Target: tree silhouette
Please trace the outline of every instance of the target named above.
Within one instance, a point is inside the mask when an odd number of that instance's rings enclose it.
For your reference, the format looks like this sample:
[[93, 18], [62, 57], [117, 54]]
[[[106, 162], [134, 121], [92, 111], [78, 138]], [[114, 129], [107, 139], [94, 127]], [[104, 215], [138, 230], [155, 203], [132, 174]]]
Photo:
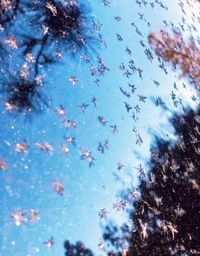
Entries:
[[31, 25], [31, 29], [35, 31], [34, 35], [35, 34], [40, 36], [35, 37], [32, 32], [31, 35], [27, 33], [23, 36], [23, 41], [22, 45], [24, 57], [28, 53], [30, 53], [37, 49], [34, 63], [35, 71], [35, 75], [38, 76], [38, 66], [41, 65], [50, 64], [59, 60], [63, 55], [62, 51], [68, 49], [74, 53], [78, 52], [83, 49], [87, 50], [87, 48], [94, 37], [94, 32], [90, 29], [91, 22], [89, 13], [87, 11], [86, 6], [80, 4], [76, 1], [68, 1], [62, 2], [50, 0], [46, 1], [35, 1], [31, 4], [26, 7], [26, 12], [30, 12], [30, 16], [28, 17], [28, 21]]
[[30, 112], [33, 110], [37, 111], [42, 109], [42, 105], [47, 106], [48, 104], [44, 97], [42, 97], [39, 89], [40, 85], [35, 81], [27, 80], [21, 78], [17, 80], [16, 77], [14, 80], [7, 84], [6, 85], [4, 89], [5, 89], [7, 96], [7, 100], [5, 104], [5, 109], [9, 111], [13, 111], [13, 110]]
[[76, 244], [75, 245], [70, 243], [69, 241], [65, 241], [64, 245], [65, 251], [65, 256], [92, 256], [94, 255], [91, 250], [87, 249], [84, 244], [80, 242], [76, 242]]
[[198, 89], [200, 85], [200, 76], [199, 72], [200, 68], [200, 51], [196, 44], [194, 39], [192, 38], [188, 41], [184, 41], [180, 33], [174, 31], [173, 36], [170, 36], [166, 31], [161, 30], [159, 34], [151, 33], [149, 36], [149, 42], [151, 46], [155, 51], [158, 57], [171, 64], [174, 69], [179, 68], [182, 76], [189, 78], [190, 82], [192, 82]]
[[[124, 229], [124, 226], [120, 229], [111, 225], [107, 226], [103, 236], [105, 240], [111, 248], [108, 247], [108, 255], [167, 255], [198, 255], [200, 252], [200, 224], [199, 220], [200, 214], [200, 161], [200, 108], [197, 111], [189, 110], [186, 114], [181, 116], [175, 115], [172, 121], [178, 140], [173, 146], [169, 141], [165, 141], [160, 138], [156, 138], [156, 143], [152, 152], [152, 157], [150, 163], [150, 170], [146, 178], [142, 179], [139, 186], [139, 195], [135, 197], [136, 193], [132, 193], [133, 197], [129, 199], [133, 209], [130, 214], [131, 228]], [[129, 249], [124, 245], [129, 244]], [[119, 241], [123, 242], [119, 247]]]
[[[60, 1], [52, 0], [37, 1], [17, 0], [1, 0], [0, 5], [0, 70], [1, 92], [6, 92], [7, 98], [5, 104], [9, 110], [28, 113], [35, 109], [40, 110], [42, 105], [41, 98], [44, 102], [43, 95], [40, 94], [39, 85], [45, 85], [45, 76], [44, 74], [49, 66], [58, 62], [67, 54], [74, 58], [83, 51], [89, 53], [89, 49], [97, 40], [97, 35], [93, 25], [94, 21], [90, 15], [90, 11], [86, 2], [83, 4], [75, 0]], [[12, 79], [8, 78], [10, 73], [12, 73]]]
[[129, 255], [138, 254], [149, 255], [189, 255], [199, 253], [200, 245], [200, 225], [199, 221], [200, 211], [200, 165], [199, 161], [200, 147], [200, 109], [196, 113], [191, 110], [185, 115], [181, 117], [175, 116], [173, 120], [173, 125], [176, 131], [178, 138], [178, 142], [172, 147], [170, 143], [158, 139], [157, 144], [157, 148], [152, 159], [152, 167], [147, 180], [143, 180], [140, 185], [141, 197], [134, 205], [135, 210], [132, 215], [132, 219], [135, 226], [133, 234], [130, 241], [130, 248]]

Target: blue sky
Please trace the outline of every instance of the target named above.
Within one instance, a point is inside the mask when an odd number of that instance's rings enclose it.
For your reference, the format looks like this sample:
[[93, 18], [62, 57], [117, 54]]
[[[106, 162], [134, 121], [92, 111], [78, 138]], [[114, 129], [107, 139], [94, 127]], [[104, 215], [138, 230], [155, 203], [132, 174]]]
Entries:
[[[152, 62], [147, 59], [143, 48], [139, 42], [141, 38], [149, 49], [147, 37], [150, 32], [164, 28], [163, 19], [174, 22], [178, 26], [182, 14], [178, 5], [178, 1], [162, 1], [168, 7], [168, 11], [161, 8], [156, 4], [154, 10], [149, 6], [140, 8], [134, 1], [127, 0], [125, 5], [123, 0], [111, 1], [110, 7], [105, 7], [101, 1], [87, 1], [91, 6], [92, 15], [102, 23], [102, 32], [107, 43], [107, 48], [99, 47], [96, 52], [90, 49], [93, 65], [97, 64], [97, 56], [101, 57], [110, 71], [106, 72], [105, 76], [99, 77], [101, 81], [98, 88], [94, 82], [95, 78], [90, 75], [87, 64], [80, 59], [74, 60], [67, 55], [63, 62], [50, 67], [46, 74], [47, 84], [44, 91], [51, 100], [50, 107], [40, 114], [34, 115], [31, 119], [10, 114], [4, 110], [4, 96], [1, 97], [0, 148], [0, 158], [5, 160], [8, 165], [7, 171], [0, 171], [0, 198], [1, 202], [0, 221], [0, 256], [64, 255], [63, 243], [67, 238], [72, 242], [80, 240], [99, 255], [104, 254], [98, 248], [98, 243], [101, 238], [102, 230], [100, 226], [101, 221], [98, 215], [101, 208], [105, 208], [109, 213], [109, 218], [114, 219], [120, 223], [123, 219], [123, 214], [116, 212], [113, 207], [124, 184], [129, 187], [137, 183], [137, 173], [135, 167], [140, 163], [145, 167], [149, 156], [149, 150], [152, 140], [152, 133], [161, 134], [166, 138], [170, 137], [171, 129], [166, 122], [171, 113], [156, 107], [153, 98], [161, 96], [169, 108], [174, 111], [181, 111], [181, 105], [174, 109], [170, 94], [173, 90], [183, 101], [185, 105], [196, 106], [191, 99], [194, 92], [188, 85], [185, 90], [177, 75], [167, 67], [167, 76], [158, 66], [156, 56]], [[40, 218], [35, 224], [30, 221], [17, 227], [10, 216], [16, 210], [23, 211], [27, 214], [32, 209], [39, 210]], [[127, 67], [130, 59], [134, 59], [136, 67], [143, 68], [143, 81], [139, 78], [137, 73], [126, 79], [118, 67], [123, 63]], [[77, 128], [67, 130], [64, 126], [61, 118], [54, 112], [61, 104], [67, 112], [66, 119], [76, 120]], [[95, 159], [95, 166], [89, 167], [87, 161], [80, 159], [80, 148], [85, 148], [92, 152]], [[65, 143], [63, 136], [72, 136], [76, 138], [76, 146], [69, 145], [70, 150], [67, 156], [60, 150], [60, 145]], [[125, 100], [133, 107], [138, 104], [141, 109], [136, 124], [131, 117], [131, 113], [127, 113], [124, 104]], [[129, 100], [121, 93], [119, 87], [129, 90], [128, 83], [136, 85], [136, 92]], [[53, 191], [53, 179], [63, 182], [65, 188], [63, 197]], [[24, 140], [29, 144], [28, 154], [24, 155], [15, 151], [15, 146]], [[52, 153], [41, 152], [34, 143], [50, 143], [54, 149]], [[97, 150], [98, 142], [103, 142], [109, 139], [109, 149], [102, 155]], [[141, 146], [135, 144], [136, 139], [133, 130], [134, 125], [144, 141]], [[70, 75], [75, 75], [79, 81], [74, 88], [69, 81]], [[53, 247], [48, 249], [45, 243], [50, 237], [54, 238], [55, 243]], [[103, 116], [108, 122], [104, 128], [97, 120], [97, 116]], [[109, 126], [114, 124], [118, 126], [119, 133], [114, 135]], [[131, 23], [134, 22], [143, 34], [143, 39], [136, 32]], [[140, 102], [137, 96], [141, 94], [147, 96], [146, 103]], [[83, 114], [79, 106], [83, 103], [90, 104]], [[116, 167], [118, 162], [123, 163], [125, 167], [119, 172]], [[132, 56], [128, 56], [125, 50], [127, 45], [132, 50]], [[91, 102], [92, 96], [96, 97], [98, 105], [94, 107]], [[190, 10], [186, 3], [187, 17], [190, 23]], [[138, 12], [143, 13], [146, 21], [139, 19]], [[159, 81], [161, 85], [157, 88], [152, 79]], [[122, 36], [123, 40], [118, 42], [116, 32]], [[114, 16], [120, 16], [122, 21], [115, 21]], [[178, 91], [172, 86], [177, 82]], [[146, 26], [148, 21], [152, 23], [150, 27]], [[116, 181], [116, 173], [121, 181]], [[185, 37], [190, 33], [185, 30]]]

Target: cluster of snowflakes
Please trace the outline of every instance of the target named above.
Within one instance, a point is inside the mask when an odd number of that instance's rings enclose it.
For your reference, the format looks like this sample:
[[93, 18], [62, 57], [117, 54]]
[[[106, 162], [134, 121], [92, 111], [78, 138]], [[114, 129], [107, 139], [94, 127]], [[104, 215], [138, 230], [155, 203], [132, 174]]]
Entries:
[[[136, 144], [140, 145], [143, 143], [143, 139], [138, 131], [136, 124], [138, 121], [142, 106], [149, 98], [141, 93], [137, 93], [137, 86], [130, 81], [131, 77], [136, 75], [142, 82], [143, 78], [143, 69], [136, 64], [137, 61], [133, 59], [133, 55], [131, 47], [126, 46], [124, 53], [130, 58], [128, 63], [119, 63], [118, 67], [122, 75], [128, 79], [127, 86], [119, 86], [119, 90], [124, 98], [124, 105], [125, 109], [134, 122], [133, 133], [136, 139]], [[63, 137], [63, 141], [59, 146], [61, 151], [67, 155], [70, 153], [70, 147], [76, 147], [79, 152], [81, 160], [87, 161], [90, 168], [95, 164], [95, 159], [92, 151], [77, 144], [76, 137], [68, 135]], [[105, 65], [104, 60], [100, 57], [97, 58], [97, 65], [95, 66], [87, 55], [81, 54], [80, 57], [82, 61], [88, 65], [88, 69], [96, 85], [100, 87], [100, 78], [111, 70]], [[25, 211], [19, 209], [13, 211], [10, 215], [14, 224], [17, 226], [31, 222], [37, 222], [40, 218], [40, 210], [32, 209]], [[40, 150], [52, 154], [56, 146], [47, 141], [43, 142], [39, 141], [33, 145], [29, 145], [28, 141], [25, 140], [15, 145], [14, 150], [19, 153], [27, 155], [32, 146], [36, 147]], [[169, 9], [160, 1], [156, 0], [152, 1], [136, 0], [135, 2], [141, 9], [141, 12], [138, 13], [138, 17], [147, 27], [151, 28], [151, 23], [147, 20], [142, 12], [143, 8], [161, 8], [167, 11]], [[73, 119], [68, 119], [67, 111], [64, 106], [60, 105], [55, 111], [64, 127], [68, 130], [77, 128], [77, 121]], [[130, 24], [139, 38], [139, 42], [144, 51], [144, 54], [151, 63], [155, 60], [153, 53], [144, 42], [145, 37], [138, 26], [133, 22]], [[112, 208], [118, 211], [126, 209], [133, 199], [138, 196], [137, 188], [133, 188], [128, 195], [128, 199], [124, 200], [118, 198]], [[184, 32], [187, 28], [191, 32], [197, 29], [193, 26], [187, 24], [183, 15], [182, 21], [177, 28], [172, 22], [162, 21], [166, 28], [170, 27], [174, 31], [180, 31]], [[119, 133], [117, 124], [111, 124], [104, 116], [99, 115], [96, 120], [100, 125], [109, 127], [113, 135], [117, 135]], [[59, 195], [64, 195], [65, 185], [57, 179], [53, 179], [52, 184], [53, 192]], [[78, 107], [82, 113], [87, 112], [87, 108], [91, 105], [98, 108], [98, 102], [96, 96], [92, 96], [91, 103], [82, 102]], [[109, 148], [109, 140], [98, 141], [96, 151], [104, 155]], [[98, 21], [93, 21], [93, 29], [95, 29], [102, 43], [106, 48], [107, 44], [103, 37], [101, 30], [102, 24]], [[178, 97], [173, 90], [170, 96], [175, 107], [179, 104], [183, 107], [182, 99]], [[106, 221], [108, 218], [109, 211], [102, 207], [99, 212], [99, 217]], [[9, 164], [2, 157], [0, 160], [0, 170], [5, 171], [9, 170]], [[12, 37], [8, 37], [5, 42], [13, 49], [17, 48], [16, 40]], [[78, 86], [79, 78], [75, 75], [71, 75], [68, 79], [72, 86]], [[158, 58], [158, 63], [159, 67], [167, 75], [167, 69], [163, 61]], [[54, 238], [52, 237], [43, 243], [49, 248], [52, 248], [54, 244]], [[161, 96], [156, 98], [155, 105], [165, 107], [165, 104]], [[130, 105], [129, 98], [136, 96], [139, 103], [135, 105]], [[139, 177], [145, 176], [142, 166], [138, 164], [137, 168]], [[120, 43], [125, 40], [119, 32], [116, 32], [116, 40]], [[13, 111], [13, 106], [7, 101], [4, 108], [8, 111]], [[124, 163], [118, 162], [116, 166], [117, 171], [125, 168]], [[25, 78], [28, 72], [26, 65], [21, 72], [21, 77]], [[34, 57], [30, 54], [26, 56], [26, 62], [34, 62]], [[111, 1], [105, 0], [101, 0], [105, 7], [111, 7]], [[167, 223], [166, 228], [171, 230], [172, 234], [176, 233], [176, 229]], [[114, 22], [121, 22], [124, 18], [119, 16], [114, 16]], [[144, 238], [146, 234], [146, 228], [143, 223], [140, 223], [143, 234]], [[160, 82], [154, 79], [151, 80], [156, 87], [160, 87]], [[102, 240], [98, 244], [100, 249], [104, 250], [105, 246]], [[184, 3], [180, 1], [180, 5], [183, 14], [186, 15], [184, 8]], [[62, 54], [59, 52], [56, 53], [57, 58], [62, 58]], [[174, 84], [174, 90], [178, 90], [175, 82]], [[38, 83], [41, 83], [41, 77], [38, 77]], [[190, 2], [186, 1], [186, 4], [190, 6]], [[194, 95], [192, 100], [197, 101]]]

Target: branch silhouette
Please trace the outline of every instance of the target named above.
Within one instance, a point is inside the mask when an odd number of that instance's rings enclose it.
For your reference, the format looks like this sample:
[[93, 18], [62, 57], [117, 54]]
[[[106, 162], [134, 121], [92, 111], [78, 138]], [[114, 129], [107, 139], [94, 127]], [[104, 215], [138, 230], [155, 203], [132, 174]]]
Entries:
[[[45, 86], [45, 78], [44, 73], [49, 65], [55, 64], [59, 61], [66, 55], [70, 55], [75, 59], [78, 54], [83, 51], [88, 52], [90, 47], [98, 42], [97, 36], [93, 27], [94, 21], [90, 15], [87, 2], [83, 4], [76, 1], [66, 1], [46, 0], [42, 1], [12, 0], [2, 0], [0, 3], [0, 51], [1, 55], [0, 60], [1, 69], [0, 74], [0, 78], [3, 82], [1, 86], [1, 91], [7, 93], [7, 100], [5, 105], [9, 106], [9, 110], [20, 112], [27, 112], [31, 113], [42, 98], [38, 84]], [[11, 73], [17, 75], [10, 80], [8, 74]], [[18, 28], [21, 23], [21, 29]], [[13, 64], [17, 62], [17, 66]], [[40, 105], [36, 108], [39, 109]]]

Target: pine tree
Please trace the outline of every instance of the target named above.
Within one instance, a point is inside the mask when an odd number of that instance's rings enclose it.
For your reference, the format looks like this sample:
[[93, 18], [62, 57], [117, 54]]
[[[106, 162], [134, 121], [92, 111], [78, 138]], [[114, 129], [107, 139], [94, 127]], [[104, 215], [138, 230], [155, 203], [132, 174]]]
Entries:
[[48, 69], [50, 65], [57, 63], [63, 59], [66, 55], [74, 59], [82, 53], [88, 52], [89, 48], [97, 42], [97, 34], [93, 26], [94, 21], [89, 12], [88, 4], [81, 1], [70, 1], [46, 0], [42, 1], [38, 0], [34, 1], [20, 0], [0, 0], [0, 90], [6, 95], [5, 110], [29, 113], [35, 110], [42, 110], [44, 106], [47, 106], [47, 101], [42, 93], [42, 89], [46, 83], [45, 75], [48, 75]]
[[[150, 165], [150, 170], [146, 178], [142, 179], [139, 186], [139, 194], [138, 198], [132, 197], [133, 203], [133, 209], [129, 216], [133, 227], [128, 231], [129, 235], [121, 229], [112, 229], [108, 227], [104, 233], [104, 237], [113, 249], [109, 251], [109, 255], [125, 255], [129, 256], [150, 255], [160, 256], [179, 255], [198, 255], [200, 251], [200, 160], [200, 109], [197, 111], [190, 110], [184, 115], [181, 116], [175, 115], [172, 121], [178, 139], [174, 145], [168, 141], [157, 138], [152, 154]], [[124, 239], [130, 245], [126, 253], [122, 246], [117, 248], [118, 241]]]
[[68, 241], [65, 241], [64, 245], [65, 251], [65, 256], [92, 256], [94, 255], [91, 250], [87, 249], [83, 243], [81, 242], [76, 242], [76, 244], [72, 244]]

